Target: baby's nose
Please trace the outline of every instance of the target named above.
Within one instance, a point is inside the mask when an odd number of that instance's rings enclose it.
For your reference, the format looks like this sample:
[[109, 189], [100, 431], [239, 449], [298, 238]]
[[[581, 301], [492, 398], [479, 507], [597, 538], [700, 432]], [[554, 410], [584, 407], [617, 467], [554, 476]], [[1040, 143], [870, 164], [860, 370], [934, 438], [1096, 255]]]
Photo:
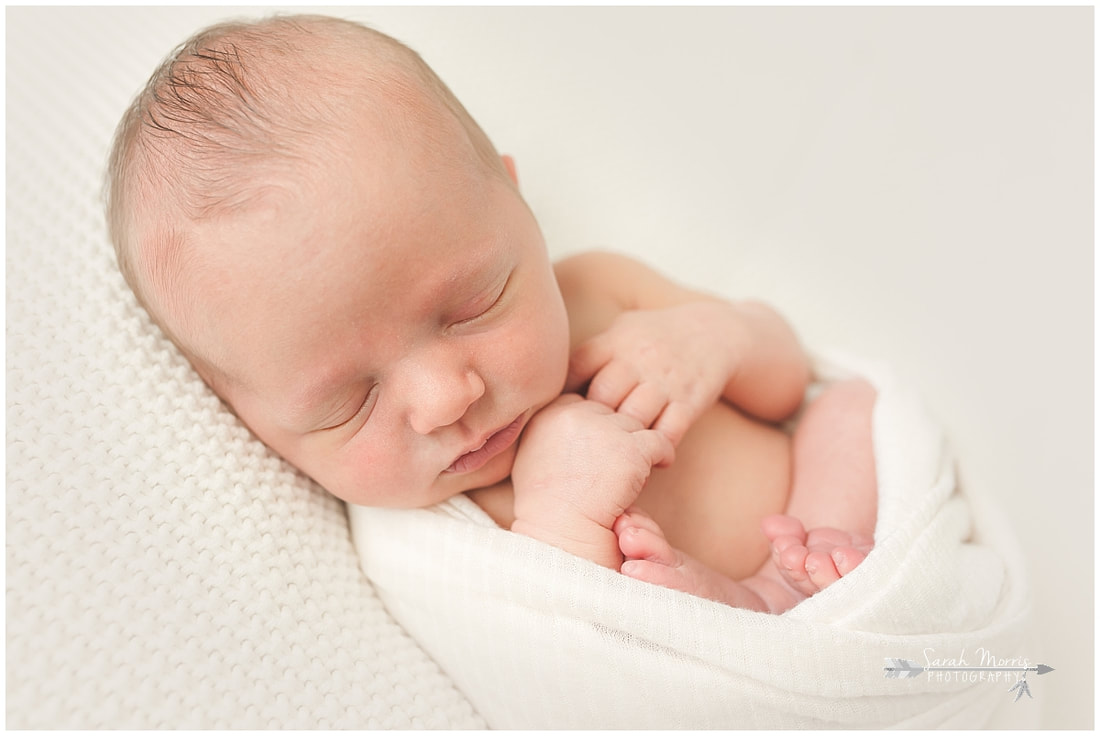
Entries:
[[459, 369], [425, 371], [410, 399], [410, 424], [417, 433], [427, 435], [439, 428], [449, 426], [457, 422], [465, 415], [468, 408], [485, 393], [485, 384], [479, 374], [471, 368], [464, 367]]

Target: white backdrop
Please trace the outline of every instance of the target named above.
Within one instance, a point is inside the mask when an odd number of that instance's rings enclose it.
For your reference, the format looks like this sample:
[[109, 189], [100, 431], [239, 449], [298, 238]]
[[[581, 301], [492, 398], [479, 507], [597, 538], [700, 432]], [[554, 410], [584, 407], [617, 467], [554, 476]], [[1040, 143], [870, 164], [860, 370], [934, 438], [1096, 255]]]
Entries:
[[[1035, 650], [1008, 654], [1053, 666], [1035, 700], [1017, 705], [1042, 709], [1045, 727], [1093, 727], [1093, 21], [1091, 8], [764, 9], [754, 8], [381, 8], [328, 8], [386, 31], [422, 52], [502, 150], [515, 156], [523, 189], [555, 256], [597, 247], [631, 252], [682, 281], [732, 297], [763, 297], [788, 315], [809, 347], [836, 347], [889, 362], [921, 389], [954, 443], [963, 484], [990, 489], [1003, 503], [1025, 547], [1036, 601]], [[133, 93], [166, 52], [202, 23], [263, 8], [8, 9], [7, 36], [47, 21], [59, 31], [44, 44], [96, 33], [97, 51], [132, 77]], [[119, 51], [114, 39], [140, 34], [148, 54]], [[9, 55], [7, 74], [35, 75]], [[101, 100], [121, 113], [125, 99]]]

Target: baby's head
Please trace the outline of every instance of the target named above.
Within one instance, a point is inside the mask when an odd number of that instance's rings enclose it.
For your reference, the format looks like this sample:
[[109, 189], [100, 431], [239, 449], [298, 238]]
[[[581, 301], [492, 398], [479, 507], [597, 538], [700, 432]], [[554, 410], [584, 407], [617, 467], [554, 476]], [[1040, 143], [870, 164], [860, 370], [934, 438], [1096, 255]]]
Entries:
[[342, 499], [370, 505], [420, 506], [499, 481], [509, 474], [519, 432], [532, 414], [561, 393], [569, 347], [566, 315], [538, 226], [515, 186], [515, 172], [454, 97], [415, 53], [388, 37], [351, 22], [311, 15], [211, 27], [184, 44], [158, 69], [120, 122], [108, 172], [108, 219], [121, 270], [137, 297], [210, 385], [265, 442]]

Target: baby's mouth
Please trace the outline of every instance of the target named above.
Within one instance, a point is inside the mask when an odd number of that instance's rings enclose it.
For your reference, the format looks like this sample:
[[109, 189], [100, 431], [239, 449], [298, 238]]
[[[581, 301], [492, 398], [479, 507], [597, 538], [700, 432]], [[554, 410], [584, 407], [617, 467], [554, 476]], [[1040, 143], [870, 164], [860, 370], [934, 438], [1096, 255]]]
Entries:
[[513, 444], [518, 437], [523, 426], [524, 415], [522, 413], [509, 424], [492, 433], [478, 446], [461, 454], [443, 473], [466, 473], [478, 470], [499, 454]]

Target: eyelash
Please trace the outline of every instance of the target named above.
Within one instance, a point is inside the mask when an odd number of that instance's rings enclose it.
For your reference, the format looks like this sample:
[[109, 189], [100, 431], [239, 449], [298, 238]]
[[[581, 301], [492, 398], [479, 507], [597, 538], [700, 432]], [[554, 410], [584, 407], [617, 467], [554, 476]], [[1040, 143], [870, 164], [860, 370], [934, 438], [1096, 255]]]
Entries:
[[509, 274], [502, 285], [499, 291], [488, 306], [478, 314], [468, 318], [455, 322], [453, 326], [460, 326], [473, 323], [485, 317], [495, 310], [496, 307], [501, 304], [502, 300], [511, 280], [511, 274]]
[[[362, 403], [353, 415], [347, 419], [326, 429], [331, 431], [347, 427], [364, 413], [364, 409], [373, 409], [373, 399], [375, 398], [379, 388], [379, 384], [374, 384], [368, 392]], [[366, 413], [369, 415], [369, 411]]]

